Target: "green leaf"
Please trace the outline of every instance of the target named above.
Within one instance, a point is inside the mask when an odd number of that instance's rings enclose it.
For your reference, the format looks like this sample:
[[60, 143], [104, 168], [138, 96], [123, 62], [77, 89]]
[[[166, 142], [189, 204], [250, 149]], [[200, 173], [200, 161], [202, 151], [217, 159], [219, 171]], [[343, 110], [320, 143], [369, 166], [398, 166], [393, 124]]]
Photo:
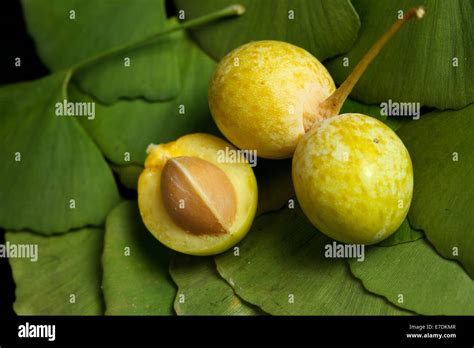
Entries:
[[120, 182], [126, 187], [130, 189], [137, 190], [138, 179], [140, 175], [143, 170], [143, 166], [133, 165], [123, 166], [111, 166], [114, 172], [118, 174]]
[[423, 116], [420, 120], [411, 122], [402, 127], [398, 132], [410, 153], [413, 163], [415, 184], [412, 203], [409, 213], [409, 218], [414, 228], [423, 230], [429, 240], [440, 254], [447, 258], [460, 261], [473, 279], [474, 277], [474, 221], [473, 217], [474, 205], [474, 156], [474, 139], [472, 130], [474, 129], [474, 104], [463, 109], [458, 111], [433, 112]]
[[392, 246], [404, 243], [412, 242], [420, 239], [424, 237], [424, 232], [412, 229], [407, 219], [405, 219], [401, 225], [395, 233], [385, 240], [377, 244], [377, 246]]
[[103, 314], [103, 301], [100, 287], [101, 277], [100, 257], [103, 243], [103, 229], [86, 228], [63, 235], [45, 237], [28, 232], [6, 232], [7, 247], [12, 248], [33, 250], [37, 247], [37, 261], [33, 263], [31, 258], [9, 258], [14, 280], [16, 285], [14, 309], [18, 315], [99, 315]]
[[[425, 5], [428, 11], [422, 20], [408, 22], [386, 46], [368, 68], [351, 93], [352, 98], [371, 104], [393, 100], [399, 102], [419, 102], [423, 105], [444, 109], [449, 108], [461, 108], [474, 101], [474, 72], [472, 56], [474, 49], [474, 27], [472, 23], [474, 19], [474, 8], [471, 1], [455, 0], [449, 1], [425, 0], [418, 3], [411, 0], [377, 1], [368, 0], [352, 0], [353, 4], [360, 16], [361, 26], [358, 39], [348, 53], [331, 61], [327, 66], [337, 84], [341, 84], [373, 43], [381, 36], [398, 17], [400, 10], [404, 11], [416, 5]], [[344, 65], [344, 58], [349, 58], [349, 66]]]
[[[320, 60], [346, 52], [355, 41], [360, 24], [358, 16], [350, 2], [346, 0], [334, 0], [330, 1], [310, 0], [291, 1], [287, 0], [240, 0], [236, 3], [242, 4], [246, 9], [245, 14], [239, 18], [224, 20], [195, 28], [191, 31], [201, 47], [215, 59], [219, 60], [231, 50], [250, 41], [269, 39], [286, 41], [306, 49]], [[192, 19], [207, 13], [235, 3], [235, 0], [174, 0], [178, 11], [184, 10], [186, 20]]]
[[[93, 2], [86, 0], [65, 1], [61, 0], [23, 0], [22, 3], [29, 32], [35, 41], [39, 55], [45, 64], [54, 72], [67, 68], [107, 50], [145, 38], [165, 28], [167, 20], [163, 0], [148, 0], [132, 1], [122, 0]], [[121, 97], [144, 97], [150, 100], [169, 100], [179, 93], [179, 76], [172, 38], [168, 36], [156, 44], [140, 49], [124, 53], [84, 69], [76, 78], [82, 88], [92, 94], [104, 103], [112, 103]], [[123, 66], [125, 57], [130, 57], [130, 67]], [[75, 19], [71, 19], [73, 10]]]
[[234, 289], [237, 294], [246, 301], [258, 306], [267, 313], [277, 315], [400, 315], [408, 313], [391, 305], [384, 299], [366, 292], [359, 281], [352, 276], [344, 259], [325, 259], [325, 245], [333, 242], [316, 230], [307, 220], [299, 209], [284, 209], [278, 212], [264, 215], [257, 219], [248, 235], [239, 246], [241, 255], [237, 256], [231, 251], [216, 258], [218, 272]]
[[394, 132], [403, 125], [404, 120], [397, 117], [389, 117], [381, 114], [381, 109], [379, 105], [366, 105], [350, 99], [347, 99], [341, 109], [340, 114], [347, 113], [358, 113], [370, 116], [375, 118], [389, 126]]
[[103, 225], [106, 214], [118, 202], [118, 194], [112, 173], [100, 152], [77, 121], [77, 117], [58, 117], [55, 113], [55, 103], [62, 101], [61, 89], [65, 77], [64, 73], [60, 72], [36, 81], [12, 85], [0, 88], [0, 106], [2, 110], [0, 114], [0, 160], [2, 164], [0, 175], [0, 226], [9, 229], [28, 229], [46, 234], [58, 233], [88, 225]]
[[267, 160], [258, 158], [255, 169], [258, 185], [258, 204], [257, 215], [264, 213], [281, 209], [295, 194], [294, 192], [291, 174], [291, 160]]
[[[120, 165], [143, 164], [146, 156], [146, 148], [151, 143], [162, 143], [172, 141], [185, 134], [197, 132], [217, 133], [217, 129], [210, 115], [207, 100], [207, 88], [209, 80], [216, 64], [183, 34], [182, 34], [179, 46], [180, 58], [180, 68], [182, 80], [182, 88], [180, 93], [174, 101], [159, 103], [152, 103], [141, 100], [129, 101], [122, 101], [110, 106], [96, 104], [96, 118], [92, 120], [83, 119], [82, 124], [104, 153], [106, 157], [116, 164]], [[74, 100], [92, 101], [92, 99], [82, 94], [76, 89], [72, 89], [71, 95]], [[131, 156], [127, 162], [127, 154]], [[166, 69], [164, 65], [161, 69]]]
[[217, 272], [213, 258], [203, 257], [195, 257], [178, 254], [173, 259], [170, 269], [170, 273], [174, 281], [178, 286], [178, 293], [175, 302], [174, 307], [178, 315], [258, 315], [263, 314], [260, 310], [249, 304], [243, 301], [237, 296], [229, 285], [221, 278]]
[[366, 251], [366, 258], [364, 262], [350, 261], [351, 270], [355, 276], [361, 279], [366, 289], [377, 294], [384, 296], [391, 302], [399, 306], [423, 315], [474, 315], [474, 282], [464, 271], [458, 263], [444, 259], [424, 240], [419, 240], [415, 242], [397, 245], [389, 248], [371, 247]]
[[103, 257], [103, 288], [107, 315], [170, 315], [174, 314], [172, 306], [176, 293], [175, 287], [168, 273], [171, 252], [158, 242], [143, 225], [136, 202], [127, 201], [122, 203], [113, 210], [107, 218]]

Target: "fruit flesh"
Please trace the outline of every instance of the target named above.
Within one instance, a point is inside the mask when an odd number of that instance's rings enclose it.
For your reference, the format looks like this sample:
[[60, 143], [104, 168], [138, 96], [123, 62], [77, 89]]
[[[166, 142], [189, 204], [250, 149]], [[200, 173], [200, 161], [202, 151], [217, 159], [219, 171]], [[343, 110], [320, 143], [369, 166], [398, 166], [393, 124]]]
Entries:
[[299, 140], [319, 116], [318, 105], [335, 90], [334, 82], [325, 67], [314, 57], [302, 48], [281, 41], [256, 41], [244, 45], [234, 50], [221, 60], [210, 82], [208, 98], [211, 113], [219, 129], [233, 144], [242, 149], [256, 150], [259, 157], [274, 159], [281, 159], [291, 157]]
[[[173, 250], [192, 255], [211, 255], [221, 253], [236, 244], [246, 235], [253, 221], [257, 205], [257, 184], [253, 171], [248, 163], [219, 163], [218, 158], [218, 151], [223, 150], [227, 147], [234, 149], [229, 143], [214, 136], [199, 133], [184, 136], [171, 143], [151, 146], [149, 150], [149, 154], [145, 162], [145, 168], [139, 178], [138, 185], [138, 201], [142, 219], [146, 227], [159, 241]], [[228, 229], [228, 233], [218, 234], [193, 234], [177, 225], [168, 212], [164, 204], [161, 189], [161, 175], [164, 167], [169, 159], [183, 156], [197, 157], [213, 164], [224, 172], [234, 187], [237, 201], [235, 217]]]
[[292, 173], [294, 186], [299, 203], [309, 220], [323, 233], [341, 242], [363, 244], [374, 244], [390, 236], [401, 224], [406, 216], [412, 199], [413, 183], [413, 173], [411, 160], [408, 152], [403, 143], [393, 131], [378, 120], [362, 114], [343, 114], [322, 121], [315, 125], [298, 144], [293, 160]]

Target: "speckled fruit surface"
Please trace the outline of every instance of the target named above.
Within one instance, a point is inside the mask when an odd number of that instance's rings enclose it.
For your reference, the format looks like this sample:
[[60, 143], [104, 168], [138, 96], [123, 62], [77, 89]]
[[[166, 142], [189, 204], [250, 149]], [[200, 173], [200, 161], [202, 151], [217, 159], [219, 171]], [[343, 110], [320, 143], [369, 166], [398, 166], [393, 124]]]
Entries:
[[[222, 161], [222, 156], [219, 156], [219, 150], [227, 151], [236, 150], [232, 145], [225, 141], [212, 135], [197, 133], [184, 136], [171, 143], [150, 146], [144, 169], [139, 178], [138, 185], [138, 201], [142, 220], [149, 231], [162, 243], [172, 249], [184, 253], [194, 255], [211, 255], [221, 253], [238, 243], [247, 233], [251, 226], [256, 212], [258, 195], [256, 178], [251, 167], [247, 162], [233, 163], [229, 161]], [[183, 156], [196, 157], [207, 161], [221, 169], [227, 176], [235, 190], [237, 201], [235, 218], [229, 228], [228, 233], [213, 235], [197, 235], [185, 230], [177, 225], [167, 211], [164, 205], [160, 184], [162, 171], [168, 159]]]
[[292, 170], [293, 182], [298, 200], [306, 216], [320, 231], [339, 241], [347, 243], [374, 244], [390, 236], [400, 225], [406, 216], [411, 202], [413, 189], [413, 171], [410, 156], [403, 143], [391, 129], [378, 120], [362, 114], [342, 114], [317, 123], [301, 140], [294, 154]]
[[238, 148], [256, 150], [259, 157], [278, 159], [291, 157], [299, 140], [308, 128], [318, 117], [318, 105], [335, 90], [334, 82], [325, 67], [313, 56], [302, 48], [281, 41], [256, 41], [244, 45], [232, 51], [221, 60], [210, 82], [208, 96], [211, 113], [219, 129]]

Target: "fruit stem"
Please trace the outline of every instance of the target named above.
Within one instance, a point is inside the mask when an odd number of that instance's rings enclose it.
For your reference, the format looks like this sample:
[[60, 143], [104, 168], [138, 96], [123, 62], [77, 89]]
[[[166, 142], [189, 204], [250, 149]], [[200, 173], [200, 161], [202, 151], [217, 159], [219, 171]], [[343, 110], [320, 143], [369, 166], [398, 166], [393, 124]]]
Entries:
[[117, 46], [86, 59], [73, 66], [71, 69], [75, 72], [96, 62], [113, 56], [117, 54], [143, 47], [155, 43], [165, 35], [178, 31], [202, 25], [226, 17], [239, 16], [245, 13], [245, 6], [238, 4], [234, 4], [217, 11], [205, 15], [188, 21], [172, 25], [165, 28], [158, 32], [138, 41]]
[[406, 12], [402, 18], [393, 23], [391, 27], [376, 41], [351, 73], [337, 90], [320, 104], [320, 116], [324, 119], [339, 114], [341, 108], [353, 88], [374, 58], [378, 55], [381, 50], [386, 44], [404, 24], [414, 17], [421, 19], [425, 14], [427, 10], [422, 6], [412, 8]]

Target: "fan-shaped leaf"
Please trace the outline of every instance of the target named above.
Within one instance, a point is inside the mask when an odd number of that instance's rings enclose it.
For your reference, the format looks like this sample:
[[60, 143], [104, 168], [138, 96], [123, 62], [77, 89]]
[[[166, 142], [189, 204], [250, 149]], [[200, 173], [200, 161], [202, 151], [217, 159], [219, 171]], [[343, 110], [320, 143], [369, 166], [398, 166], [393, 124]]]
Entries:
[[[22, 0], [23, 7], [28, 28], [36, 43], [39, 55], [43, 61], [51, 70], [56, 71], [70, 67], [86, 59], [115, 47], [145, 38], [163, 29], [167, 23], [163, 0], [148, 0], [132, 1], [122, 0], [93, 2], [86, 0], [65, 1], [61, 0]], [[112, 103], [120, 97], [144, 97], [151, 100], [166, 100], [175, 97], [179, 91], [179, 74], [173, 48], [173, 39], [166, 37], [158, 43], [145, 48], [128, 52], [101, 62], [96, 66], [86, 67], [76, 78], [82, 87], [105, 103]], [[131, 59], [128, 63], [125, 58]]]
[[6, 232], [7, 249], [28, 250], [34, 255], [34, 248], [37, 248], [37, 261], [32, 263], [33, 258], [19, 258], [10, 256], [9, 261], [11, 265], [16, 288], [16, 300], [14, 304], [14, 310], [19, 315], [103, 315], [103, 301], [100, 287], [101, 277], [100, 257], [103, 243], [103, 230], [87, 228], [80, 230], [76, 230], [64, 235], [46, 237], [26, 232]]
[[425, 315], [474, 315], [474, 281], [469, 277], [458, 263], [444, 259], [423, 239], [410, 243], [400, 244], [389, 248], [371, 247], [367, 250], [364, 262], [350, 261], [351, 270], [355, 276], [362, 280], [364, 287], [370, 291], [383, 296], [396, 305]]
[[99, 225], [103, 223], [108, 212], [118, 201], [118, 192], [111, 172], [100, 152], [77, 121], [77, 117], [58, 117], [55, 113], [55, 104], [62, 101], [62, 85], [66, 75], [60, 72], [36, 81], [17, 84], [0, 88], [0, 106], [2, 110], [0, 114], [0, 160], [2, 164], [0, 175], [0, 226], [9, 229], [21, 229], [26, 228], [46, 234], [58, 233], [88, 225]]
[[361, 17], [361, 27], [357, 41], [348, 53], [326, 64], [336, 82], [340, 84], [352, 70], [368, 49], [404, 11], [414, 6], [423, 5], [427, 8], [427, 13], [421, 21], [408, 23], [387, 45], [369, 67], [355, 87], [351, 95], [353, 98], [369, 104], [385, 102], [391, 99], [398, 102], [419, 102], [423, 105], [444, 109], [449, 108], [461, 108], [474, 101], [474, 61], [471, 56], [474, 49], [474, 6], [472, 1], [456, 0], [451, 1], [433, 0], [414, 1], [410, 0], [380, 1], [366, 0], [352, 0], [354, 6]]
[[[245, 43], [255, 40], [271, 39], [289, 42], [304, 48], [321, 60], [347, 51], [355, 41], [360, 24], [357, 14], [348, 0], [334, 0], [330, 1], [318, 0], [301, 0], [297, 1], [281, 0], [239, 0], [238, 3], [244, 5], [246, 9], [245, 14], [238, 18], [220, 21], [196, 28], [192, 31], [201, 47], [218, 61], [231, 50]], [[235, 3], [233, 0], [175, 0], [176, 7], [187, 20]]]

